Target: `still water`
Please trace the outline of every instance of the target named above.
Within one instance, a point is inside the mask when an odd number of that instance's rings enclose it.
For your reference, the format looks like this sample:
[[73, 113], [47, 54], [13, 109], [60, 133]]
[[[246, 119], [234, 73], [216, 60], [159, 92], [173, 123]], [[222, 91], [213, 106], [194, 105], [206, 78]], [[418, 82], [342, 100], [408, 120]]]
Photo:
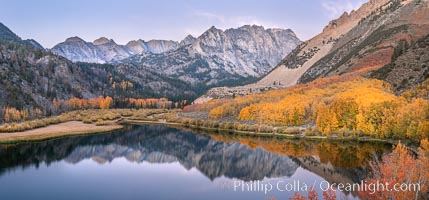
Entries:
[[[96, 199], [104, 200], [111, 199], [206, 199], [256, 199], [260, 200], [269, 199], [273, 196], [277, 199], [288, 199], [294, 195], [292, 189], [308, 196], [304, 186], [310, 187], [314, 185], [321, 200], [323, 191], [318, 187], [326, 183], [355, 183], [365, 178], [370, 172], [368, 162], [390, 150], [390, 146], [384, 144], [337, 141], [325, 142], [317, 141], [246, 137], [227, 134], [199, 133], [162, 126], [143, 125], [145, 126], [130, 126], [123, 130], [105, 134], [69, 137], [39, 142], [8, 145], [0, 145], [0, 199]], [[337, 192], [337, 198], [358, 199], [356, 192]], [[272, 189], [268, 191], [270, 184]]]

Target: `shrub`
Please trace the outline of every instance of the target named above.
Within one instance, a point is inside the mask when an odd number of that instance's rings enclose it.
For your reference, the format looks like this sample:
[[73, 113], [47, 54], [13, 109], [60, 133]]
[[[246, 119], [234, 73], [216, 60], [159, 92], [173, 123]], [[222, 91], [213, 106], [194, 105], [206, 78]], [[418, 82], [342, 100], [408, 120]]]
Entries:
[[96, 126], [102, 126], [107, 125], [107, 122], [102, 119], [98, 119], [96, 123]]
[[90, 124], [93, 122], [91, 118], [84, 118], [83, 121], [83, 123]]

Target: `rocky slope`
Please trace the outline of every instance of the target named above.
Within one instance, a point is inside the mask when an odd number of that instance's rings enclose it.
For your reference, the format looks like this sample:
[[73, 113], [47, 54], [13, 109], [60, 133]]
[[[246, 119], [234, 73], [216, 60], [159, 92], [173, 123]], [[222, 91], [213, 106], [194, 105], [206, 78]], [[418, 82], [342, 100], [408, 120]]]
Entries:
[[138, 40], [133, 40], [124, 45], [118, 45], [114, 41], [103, 37], [92, 42], [87, 42], [77, 37], [72, 37], [52, 48], [52, 52], [73, 61], [97, 63], [131, 64], [156, 71], [164, 72], [166, 76], [180, 79], [194, 85], [199, 85], [203, 88], [222, 85], [235, 85], [242, 82], [252, 80], [252, 77], [258, 77], [268, 72], [286, 55], [301, 42], [291, 30], [275, 29], [265, 29], [260, 26], [251, 26], [247, 25], [236, 29], [222, 30], [212, 27], [197, 38], [189, 35], [180, 42], [161, 40], [152, 40], [148, 41]]
[[56, 45], [51, 50], [54, 54], [62, 56], [72, 61], [84, 62], [93, 63], [104, 63], [105, 61], [104, 55], [102, 51], [96, 47], [93, 43], [87, 42], [82, 39], [78, 37], [72, 37], [67, 39], [66, 40], [66, 41]]
[[429, 34], [429, 0], [371, 0], [362, 5], [358, 10], [343, 14], [340, 18], [332, 21], [324, 28], [322, 33], [303, 43], [281, 61], [277, 67], [255, 84], [232, 88], [214, 88], [196, 102], [202, 102], [212, 98], [225, 97], [230, 97], [234, 95], [242, 95], [250, 93], [256, 93], [270, 89], [282, 88], [301, 83], [306, 83], [321, 77], [348, 74], [365, 75], [390, 63], [395, 48], [401, 40], [415, 41]]
[[129, 50], [129, 49], [121, 45], [116, 44], [112, 39], [108, 39], [104, 37], [101, 37], [101, 38], [94, 40], [92, 44], [101, 52], [101, 58], [105, 61], [121, 60], [126, 58], [130, 56], [132, 54]]
[[[232, 86], [252, 81], [271, 70], [282, 58], [301, 42], [291, 30], [273, 29], [265, 29], [259, 26], [244, 26], [236, 29], [230, 29], [223, 31], [214, 27], [210, 28], [198, 38], [189, 35], [180, 42], [161, 40], [152, 40], [148, 41], [138, 40], [128, 42], [127, 45], [118, 45], [112, 40], [101, 38], [93, 42], [87, 42], [77, 37], [73, 37], [55, 46], [52, 50], [55, 54], [60, 55], [74, 61], [94, 63], [112, 63], [118, 65], [125, 71], [133, 71], [137, 73], [144, 73], [134, 69], [149, 70], [159, 72], [163, 76], [184, 81], [197, 89], [196, 93], [205, 92], [209, 87], [220, 86]], [[124, 66], [132, 66], [133, 69], [124, 69]], [[127, 74], [132, 78], [136, 79], [133, 74]]]
[[393, 88], [398, 94], [415, 87], [423, 82], [429, 78], [429, 34], [427, 36], [418, 40], [413, 44], [408, 44], [407, 40], [403, 40], [395, 49], [393, 58], [392, 62], [375, 71], [371, 73], [371, 77], [380, 79], [385, 80], [391, 84]]
[[352, 12], [345, 20], [349, 20], [355, 18], [359, 19], [358, 24], [341, 37], [339, 37], [328, 54], [311, 66], [301, 77], [298, 82], [305, 83], [320, 77], [339, 75], [349, 73], [366, 74], [383, 66], [389, 64], [392, 60], [394, 49], [399, 44], [401, 40], [415, 41], [429, 34], [429, 1], [413, 0], [408, 0], [404, 1], [398, 0], [392, 0], [388, 1], [370, 1], [366, 7], [377, 7], [377, 9], [369, 14], [364, 6], [355, 13]]
[[126, 45], [120, 45], [114, 42], [114, 40], [102, 37], [92, 42], [87, 42], [78, 37], [71, 37], [65, 41], [54, 46], [51, 50], [54, 53], [75, 62], [104, 63], [108, 63], [125, 59], [137, 54], [146, 53], [152, 53], [157, 54], [173, 50], [179, 46], [178, 42], [166, 40], [152, 40], [148, 41], [138, 40], [129, 41]]
[[131, 57], [120, 62], [133, 63], [147, 68], [165, 72], [169, 76], [176, 77], [187, 82], [194, 84], [201, 84], [204, 86], [227, 85], [233, 82], [237, 83], [247, 79], [261, 76], [269, 71], [287, 54], [301, 42], [291, 30], [275, 29], [265, 29], [261, 26], [251, 26], [247, 25], [234, 29], [220, 30], [213, 26], [196, 39], [191, 36], [186, 37], [180, 44], [178, 49], [160, 54], [142, 54]]
[[192, 43], [196, 42], [197, 38], [196, 38], [191, 35], [189, 35], [183, 39], [179, 44], [179, 46], [185, 46], [190, 44], [194, 44]]
[[[0, 42], [0, 108], [7, 107], [11, 107], [22, 109], [40, 108], [45, 114], [49, 114], [52, 109], [52, 99], [68, 99], [72, 97], [85, 98], [89, 98], [96, 97], [100, 95], [106, 95], [118, 97], [128, 97], [143, 98], [156, 97], [154, 98], [166, 97], [173, 100], [180, 100], [193, 98], [197, 95], [194, 88], [187, 83], [177, 79], [167, 77], [160, 73], [131, 64], [120, 64], [115, 66], [108, 64], [74, 63], [62, 57], [56, 55], [46, 50], [34, 47], [26, 42], [31, 40], [22, 40], [6, 27], [1, 29]], [[66, 42], [80, 43], [80, 45], [86, 46], [85, 52], [89, 54], [98, 52], [93, 50], [91, 46], [104, 46], [101, 48], [106, 48], [114, 42], [112, 41], [103, 39], [95, 42], [95, 44], [89, 44], [78, 38], [71, 38]], [[115, 87], [115, 84], [120, 84], [126, 81], [132, 83], [132, 88], [124, 89], [120, 87]], [[120, 48], [111, 50], [119, 52]]]
[[0, 43], [0, 107], [7, 106], [18, 108], [43, 108], [44, 112], [50, 110], [50, 106], [53, 98], [63, 99], [67, 99], [74, 96], [79, 97], [94, 97], [100, 94], [104, 84], [99, 80], [103, 77], [92, 77], [77, 65], [63, 58], [54, 55], [43, 50], [37, 49], [18, 43], [9, 41], [1, 40]]
[[149, 40], [151, 41], [138, 40], [136, 41], [134, 40], [129, 42], [125, 45], [134, 53], [132, 54], [140, 54], [146, 52], [154, 53], [157, 54], [177, 49], [179, 45], [178, 42], [169, 40]]
[[[122, 64], [115, 66], [107, 64], [74, 63], [64, 58], [55, 55], [47, 51], [33, 48], [18, 43], [5, 41], [0, 41], [0, 107], [8, 106], [18, 108], [39, 108], [48, 114], [51, 109], [53, 99], [68, 99], [72, 97], [85, 98], [92, 98], [101, 95], [106, 95], [118, 97], [153, 98], [167, 97], [172, 100], [179, 100], [195, 98], [197, 94], [191, 86], [184, 82], [176, 79], [166, 77], [156, 72], [149, 70], [144, 70], [137, 66], [129, 64]], [[114, 87], [114, 83], [119, 84], [125, 81], [132, 83], [132, 88], [124, 89], [120, 87]]]
[[7, 27], [4, 24], [0, 23], [0, 40], [14, 41], [15, 42], [30, 46], [34, 48], [40, 49], [44, 49], [42, 45], [41, 45], [36, 41], [32, 39], [29, 39], [23, 40], [17, 35], [13, 32]]

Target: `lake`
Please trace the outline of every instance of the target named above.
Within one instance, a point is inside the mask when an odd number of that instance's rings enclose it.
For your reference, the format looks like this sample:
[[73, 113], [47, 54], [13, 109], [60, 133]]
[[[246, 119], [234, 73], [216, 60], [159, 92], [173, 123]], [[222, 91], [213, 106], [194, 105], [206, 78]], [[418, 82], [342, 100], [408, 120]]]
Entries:
[[[259, 199], [287, 199], [293, 196], [293, 191], [299, 191], [307, 197], [307, 192], [299, 190], [314, 185], [321, 200], [323, 191], [318, 186], [328, 183], [356, 183], [365, 178], [370, 172], [369, 162], [391, 150], [391, 146], [387, 144], [349, 141], [332, 141], [292, 140], [275, 138], [247, 137], [224, 133], [206, 133], [199, 131], [183, 130], [164, 126], [146, 125], [138, 126], [128, 126], [123, 130], [102, 134], [69, 137], [30, 143], [0, 145], [0, 194], [2, 199], [141, 199]], [[352, 199], [358, 198], [356, 192], [337, 192], [337, 196]]]

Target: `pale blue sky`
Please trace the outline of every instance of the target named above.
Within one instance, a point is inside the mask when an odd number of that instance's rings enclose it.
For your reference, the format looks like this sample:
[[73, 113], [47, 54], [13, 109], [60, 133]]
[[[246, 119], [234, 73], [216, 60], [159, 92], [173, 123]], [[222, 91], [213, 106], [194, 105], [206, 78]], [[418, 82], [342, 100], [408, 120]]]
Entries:
[[213, 25], [221, 29], [234, 28], [247, 24], [257, 24], [265, 27], [290, 28], [295, 31], [299, 38], [303, 40], [308, 39], [321, 31], [330, 20], [340, 16], [343, 12], [358, 8], [366, 0], [60, 0], [0, 0], [0, 21], [24, 39], [32, 38], [49, 48], [71, 36], [78, 36], [88, 41], [92, 41], [102, 36], [114, 39], [117, 43], [122, 44], [135, 39], [164, 39], [181, 40], [188, 34], [198, 36]]

